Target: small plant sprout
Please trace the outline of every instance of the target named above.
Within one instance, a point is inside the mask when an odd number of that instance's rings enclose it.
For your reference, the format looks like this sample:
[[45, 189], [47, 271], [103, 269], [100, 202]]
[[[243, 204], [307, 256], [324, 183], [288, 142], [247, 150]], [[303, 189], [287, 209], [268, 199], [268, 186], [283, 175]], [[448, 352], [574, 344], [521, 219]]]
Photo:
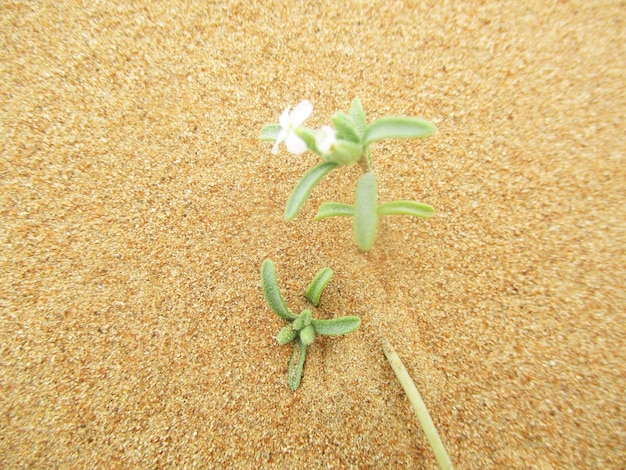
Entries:
[[[305, 309], [298, 316], [287, 307], [277, 282], [275, 266], [271, 260], [267, 259], [261, 265], [261, 281], [263, 293], [268, 304], [274, 312], [288, 323], [279, 332], [276, 338], [279, 344], [282, 345], [293, 342], [294, 350], [289, 363], [288, 374], [288, 382], [291, 390], [297, 390], [300, 384], [306, 353], [306, 348], [314, 342], [316, 336], [320, 335], [335, 336], [344, 335], [354, 331], [360, 326], [361, 320], [356, 316], [348, 316], [340, 317], [329, 320], [318, 320], [313, 318], [311, 310]], [[323, 268], [317, 274], [307, 289], [305, 296], [313, 305], [317, 306], [322, 293], [333, 274], [331, 268]]]
[[434, 210], [430, 205], [406, 200], [378, 203], [378, 192], [376, 176], [373, 172], [370, 145], [375, 142], [388, 139], [421, 138], [431, 135], [436, 129], [432, 123], [421, 119], [401, 116], [380, 118], [367, 124], [360, 98], [355, 98], [352, 102], [348, 113], [337, 112], [330, 118], [334, 127], [324, 125], [319, 131], [301, 126], [312, 112], [312, 103], [303, 100], [290, 114], [289, 108], [282, 113], [278, 124], [264, 126], [260, 134], [261, 141], [275, 141], [272, 151], [276, 153], [280, 143], [284, 141], [289, 152], [300, 155], [307, 149], [325, 160], [307, 172], [297, 184], [287, 202], [284, 215], [288, 221], [296, 218], [313, 188], [334, 169], [343, 166], [359, 165], [363, 173], [357, 182], [354, 204], [328, 202], [321, 205], [314, 220], [319, 220], [330, 217], [347, 216], [354, 217], [353, 226], [354, 237], [359, 249], [366, 251], [372, 248], [376, 237], [378, 217], [388, 215], [408, 215], [426, 218], [434, 216]]

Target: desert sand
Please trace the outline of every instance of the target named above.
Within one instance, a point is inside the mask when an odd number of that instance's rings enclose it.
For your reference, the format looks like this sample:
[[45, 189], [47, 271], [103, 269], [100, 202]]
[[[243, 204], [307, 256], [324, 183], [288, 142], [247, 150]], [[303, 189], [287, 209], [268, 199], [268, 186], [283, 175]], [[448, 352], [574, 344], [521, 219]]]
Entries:
[[[152, 2], [5, 1], [0, 6], [1, 147], [0, 162], [0, 468], [436, 468], [434, 457], [380, 346], [383, 338], [392, 342], [417, 385], [457, 469], [617, 469], [626, 467], [626, 123], [626, 8], [623, 1], [255, 1]], [[283, 221], [284, 204], [299, 178], [321, 160], [310, 152], [297, 157], [257, 139], [262, 126], [276, 121], [284, 108], [310, 98], [315, 110], [306, 125], [319, 128], [360, 96], [369, 120], [388, 115], [417, 116], [434, 122], [439, 131], [428, 139], [381, 142], [371, 146], [381, 202], [409, 198], [435, 206], [434, 218], [383, 217], [374, 249], [364, 254], [353, 244], [350, 219], [312, 220], [324, 201], [352, 202], [358, 167], [333, 172], [315, 188], [297, 220]], [[318, 340], [309, 350], [300, 389], [292, 393], [285, 378], [291, 349], [274, 341], [283, 322], [268, 309], [261, 292], [259, 270], [263, 259], [273, 259], [287, 303], [296, 311], [305, 307], [304, 290], [318, 269], [329, 265], [335, 273], [314, 316], [361, 315], [362, 327], [348, 336]]]

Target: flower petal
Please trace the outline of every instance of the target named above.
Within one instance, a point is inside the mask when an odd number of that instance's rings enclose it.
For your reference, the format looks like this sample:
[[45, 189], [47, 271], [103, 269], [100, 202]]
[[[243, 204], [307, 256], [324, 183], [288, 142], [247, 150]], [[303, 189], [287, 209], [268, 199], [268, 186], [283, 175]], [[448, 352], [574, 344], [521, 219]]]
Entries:
[[291, 121], [290, 112], [290, 108], [288, 107], [284, 109], [284, 110], [281, 114], [279, 121], [280, 124], [283, 129], [288, 127], [290, 125]]
[[295, 107], [291, 113], [290, 116], [291, 123], [295, 126], [300, 126], [311, 114], [313, 110], [313, 104], [308, 100], [304, 100]]
[[278, 149], [281, 142], [285, 141], [287, 134], [288, 136], [287, 132], [283, 129], [282, 128], [278, 135], [272, 149], [272, 154], [276, 154], [278, 153]]
[[329, 126], [323, 126], [318, 133], [316, 139], [316, 144], [319, 150], [324, 154], [329, 154], [333, 146], [337, 143], [336, 134], [335, 130]]
[[288, 134], [285, 140], [285, 144], [289, 152], [296, 155], [299, 155], [303, 153], [307, 150], [307, 146], [305, 142], [293, 132]]

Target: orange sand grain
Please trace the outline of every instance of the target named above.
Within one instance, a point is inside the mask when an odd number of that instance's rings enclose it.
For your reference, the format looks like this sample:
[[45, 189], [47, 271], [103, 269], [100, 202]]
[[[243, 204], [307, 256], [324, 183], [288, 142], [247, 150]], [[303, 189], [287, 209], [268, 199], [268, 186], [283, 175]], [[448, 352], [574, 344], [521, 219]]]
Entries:
[[[625, 140], [626, 7], [617, 1], [502, 2], [468, 2], [173, 2], [4, 2], [0, 7], [0, 144], [0, 467], [347, 468], [434, 468], [435, 461], [379, 346], [382, 337], [390, 338], [415, 381], [457, 468], [623, 468], [626, 464], [626, 332], [626, 189]], [[316, 188], [296, 221], [282, 221], [283, 205], [299, 177], [316, 163], [316, 156], [271, 155], [271, 145], [256, 140], [261, 127], [303, 98], [311, 99], [316, 109], [308, 124], [321, 127], [337, 109], [346, 110], [353, 96], [360, 96], [370, 120], [388, 114], [416, 115], [435, 122], [439, 133], [425, 140], [377, 143], [372, 149], [382, 201], [410, 198], [434, 205], [434, 219], [383, 218], [374, 250], [361, 254], [353, 244], [349, 219], [311, 220], [320, 203], [330, 200], [351, 202], [357, 168], [333, 173]], [[325, 265], [335, 269], [315, 316], [361, 315], [363, 326], [348, 337], [319, 340], [309, 350], [301, 388], [294, 394], [285, 383], [290, 350], [274, 342], [282, 322], [267, 309], [260, 289], [259, 266], [266, 257], [274, 259], [287, 302], [294, 310], [304, 308], [303, 291], [314, 274]]]

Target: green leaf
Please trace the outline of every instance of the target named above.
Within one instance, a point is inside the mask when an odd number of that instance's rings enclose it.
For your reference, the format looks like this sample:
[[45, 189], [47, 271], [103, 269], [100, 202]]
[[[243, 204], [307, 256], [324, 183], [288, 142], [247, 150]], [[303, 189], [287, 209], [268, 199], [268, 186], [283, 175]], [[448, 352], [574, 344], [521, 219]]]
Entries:
[[294, 344], [294, 349], [289, 363], [288, 374], [288, 380], [290, 388], [295, 391], [299, 388], [306, 354], [306, 344], [305, 346], [299, 338]]
[[337, 138], [347, 140], [357, 144], [360, 143], [360, 136], [358, 131], [351, 117], [342, 112], [336, 112], [331, 118], [332, 121], [337, 131]]
[[355, 216], [353, 229], [356, 242], [360, 249], [366, 251], [370, 249], [373, 245], [376, 237], [377, 225], [377, 184], [375, 175], [371, 172], [367, 172], [360, 177], [357, 183], [355, 207]]
[[285, 210], [284, 216], [286, 220], [292, 220], [296, 218], [308, 196], [315, 185], [332, 170], [338, 166], [338, 164], [333, 162], [325, 162], [314, 167], [300, 180], [289, 197]]
[[280, 124], [270, 124], [263, 127], [260, 133], [259, 139], [262, 141], [275, 141], [282, 128]]
[[332, 277], [333, 275], [333, 271], [330, 267], [325, 267], [318, 272], [308, 287], [305, 294], [306, 298], [315, 306], [318, 307], [319, 301], [324, 289]]
[[317, 215], [314, 218], [315, 221], [325, 218], [339, 216], [354, 216], [355, 210], [353, 205], [341, 203], [333, 202], [324, 203], [319, 207]]
[[357, 316], [346, 316], [328, 320], [320, 320], [312, 319], [312, 325], [318, 335], [336, 336], [340, 335], [344, 335], [354, 331], [361, 325], [361, 319]]
[[276, 337], [278, 344], [282, 345], [286, 344], [292, 341], [296, 338], [297, 334], [296, 330], [293, 329], [290, 323], [282, 328], [279, 332]]
[[303, 310], [299, 316], [293, 321], [292, 326], [293, 329], [298, 331], [311, 324], [312, 314], [310, 310]]
[[429, 136], [437, 129], [433, 124], [425, 120], [409, 117], [401, 117], [384, 117], [374, 121], [367, 126], [363, 140], [363, 144], [366, 146], [376, 141], [387, 139], [410, 138], [420, 138]]
[[367, 127], [366, 120], [361, 100], [357, 96], [352, 102], [349, 111], [349, 115], [352, 119], [359, 136], [359, 137], [363, 137], [364, 134]]
[[313, 343], [315, 339], [315, 330], [313, 326], [309, 325], [300, 331], [300, 339], [304, 345], [309, 345]]
[[379, 215], [409, 215], [418, 217], [429, 218], [434, 215], [434, 208], [430, 205], [413, 201], [395, 201], [391, 202], [385, 203], [379, 205], [377, 210]]
[[317, 155], [322, 157], [322, 153], [319, 150], [317, 146], [316, 141], [317, 131], [306, 127], [300, 126], [294, 132], [304, 141], [307, 146], [307, 148]]
[[298, 317], [292, 312], [288, 308], [281, 293], [277, 280], [275, 266], [273, 262], [269, 259], [267, 259], [262, 263], [261, 270], [261, 277], [262, 289], [266, 300], [271, 309], [279, 316], [288, 321], [292, 321]]

